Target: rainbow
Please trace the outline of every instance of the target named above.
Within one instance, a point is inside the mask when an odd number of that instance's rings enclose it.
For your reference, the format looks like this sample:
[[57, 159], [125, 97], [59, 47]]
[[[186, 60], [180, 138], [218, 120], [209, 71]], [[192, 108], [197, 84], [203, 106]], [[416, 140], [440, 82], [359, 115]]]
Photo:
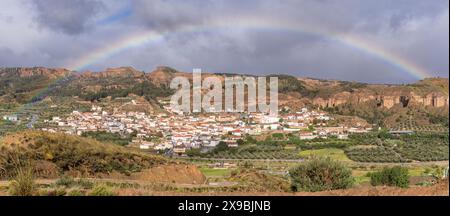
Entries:
[[332, 40], [354, 49], [375, 57], [407, 73], [417, 79], [421, 79], [434, 76], [420, 66], [399, 55], [389, 51], [366, 39], [361, 38], [354, 35], [344, 35], [322, 30], [315, 27], [296, 23], [290, 23], [274, 20], [261, 19], [253, 17], [241, 18], [235, 18], [221, 19], [207, 22], [200, 26], [187, 26], [180, 28], [175, 31], [171, 31], [160, 33], [152, 31], [141, 32], [121, 39], [113, 43], [108, 46], [94, 51], [82, 57], [70, 64], [67, 68], [74, 71], [81, 71], [98, 62], [109, 58], [130, 49], [148, 44], [152, 44], [164, 41], [165, 37], [176, 34], [191, 33], [224, 29], [253, 29], [289, 31], [314, 35]]
[[[387, 50], [366, 39], [361, 38], [354, 35], [344, 35], [322, 30], [315, 27], [297, 23], [288, 23], [283, 21], [275, 20], [262, 19], [254, 17], [240, 17], [238, 18], [229, 18], [210, 21], [198, 26], [193, 25], [180, 28], [175, 31], [162, 32], [148, 31], [137, 33], [121, 39], [103, 48], [93, 51], [71, 63], [67, 67], [71, 72], [81, 71], [101, 61], [123, 52], [127, 50], [149, 44], [153, 44], [164, 41], [165, 38], [172, 35], [208, 31], [234, 29], [249, 29], [281, 31], [288, 31], [313, 35], [328, 39], [375, 57], [401, 70], [418, 79], [422, 79], [434, 76], [429, 73], [425, 69], [403, 57]], [[45, 97], [47, 93], [51, 91], [51, 85], [58, 84], [64, 81], [65, 77], [61, 77], [49, 83], [47, 87], [36, 93], [33, 98], [40, 97]], [[36, 103], [31, 101], [15, 110], [17, 112], [33, 105]]]

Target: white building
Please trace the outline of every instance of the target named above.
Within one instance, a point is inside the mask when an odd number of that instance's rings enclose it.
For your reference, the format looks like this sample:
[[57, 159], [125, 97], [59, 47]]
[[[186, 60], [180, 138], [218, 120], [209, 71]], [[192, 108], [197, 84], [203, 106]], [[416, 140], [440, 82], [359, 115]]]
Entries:
[[5, 115], [4, 117], [3, 115], [3, 120], [14, 122], [17, 122], [18, 120], [18, 116], [16, 115]]

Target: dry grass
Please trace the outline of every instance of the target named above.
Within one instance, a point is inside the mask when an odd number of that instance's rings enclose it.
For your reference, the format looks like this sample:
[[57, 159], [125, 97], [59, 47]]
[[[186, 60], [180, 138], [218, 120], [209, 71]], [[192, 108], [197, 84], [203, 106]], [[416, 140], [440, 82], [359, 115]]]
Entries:
[[10, 181], [8, 193], [12, 196], [31, 196], [35, 194], [36, 190], [36, 185], [34, 179], [34, 170], [32, 164], [28, 161], [23, 162], [17, 159], [16, 158], [13, 162], [15, 165], [14, 171], [14, 175], [11, 181]]
[[0, 144], [0, 167], [6, 175], [10, 175], [15, 166], [11, 161], [11, 155], [17, 154], [17, 157], [24, 161], [28, 160], [36, 162], [35, 165], [39, 165], [39, 174], [43, 177], [55, 176], [57, 172], [61, 173], [70, 172], [75, 175], [80, 176], [84, 175], [91, 176], [101, 173], [105, 173], [118, 172], [127, 175], [160, 165], [172, 163], [163, 157], [145, 154], [122, 147], [114, 144], [102, 143], [92, 139], [64, 134], [56, 134], [37, 131], [25, 131], [19, 133], [6, 136]]

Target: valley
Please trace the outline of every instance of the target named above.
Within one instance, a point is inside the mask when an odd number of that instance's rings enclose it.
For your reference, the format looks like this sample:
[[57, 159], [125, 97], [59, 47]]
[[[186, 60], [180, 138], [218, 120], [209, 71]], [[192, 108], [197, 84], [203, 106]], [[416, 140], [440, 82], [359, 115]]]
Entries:
[[[170, 109], [168, 100], [175, 91], [169, 88], [171, 79], [178, 76], [192, 79], [191, 74], [160, 66], [151, 72], [138, 71], [130, 67], [112, 68], [99, 72], [73, 72], [63, 69], [38, 68], [0, 68], [0, 194], [11, 194], [12, 182], [20, 182], [16, 174], [26, 168], [33, 170], [27, 181], [35, 180], [33, 195], [174, 195], [178, 194], [213, 195], [221, 194], [284, 195], [384, 194], [396, 191], [401, 194], [430, 195], [448, 194], [448, 187], [438, 192], [430, 192], [435, 187], [442, 189], [442, 180], [448, 177], [449, 144], [448, 131], [448, 78], [431, 78], [411, 84], [398, 85], [386, 84], [371, 84], [276, 75], [279, 80], [279, 116], [274, 117], [261, 113], [177, 113]], [[316, 163], [335, 163], [347, 169], [352, 183], [329, 191], [293, 191], [292, 170], [299, 166], [312, 166]], [[398, 165], [406, 170], [408, 189], [387, 188], [374, 182], [373, 174]], [[206, 73], [203, 77], [218, 77], [222, 80], [231, 74]]]

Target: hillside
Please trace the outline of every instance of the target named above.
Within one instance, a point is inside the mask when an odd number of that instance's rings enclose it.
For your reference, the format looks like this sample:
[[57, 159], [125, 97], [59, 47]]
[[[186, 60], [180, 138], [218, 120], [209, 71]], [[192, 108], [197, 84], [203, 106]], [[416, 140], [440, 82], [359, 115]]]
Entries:
[[0, 102], [11, 102], [26, 103], [30, 101], [33, 101], [35, 96], [39, 95], [41, 91], [49, 87], [56, 81], [60, 79], [69, 75], [71, 73], [65, 69], [53, 69], [38, 67], [33, 68], [0, 68]]

